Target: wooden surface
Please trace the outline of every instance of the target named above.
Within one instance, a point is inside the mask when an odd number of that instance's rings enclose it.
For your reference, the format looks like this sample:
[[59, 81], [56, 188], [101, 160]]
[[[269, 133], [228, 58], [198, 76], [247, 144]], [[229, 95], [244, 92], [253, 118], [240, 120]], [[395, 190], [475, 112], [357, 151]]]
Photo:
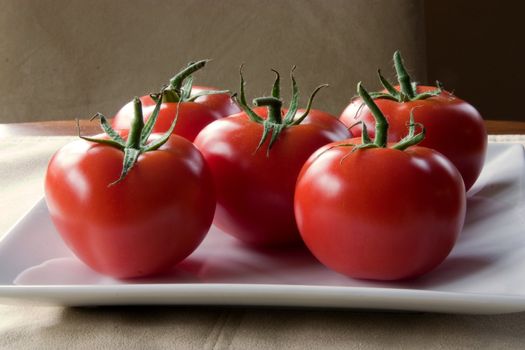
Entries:
[[[38, 122], [24, 123], [0, 124], [0, 137], [13, 136], [68, 136], [77, 134], [77, 130], [75, 121], [69, 120], [67, 121], [54, 121]], [[525, 122], [515, 121], [486, 121], [486, 125], [488, 133], [497, 135], [504, 134], [525, 134]], [[87, 121], [80, 122], [82, 135], [88, 135], [102, 132], [97, 121], [91, 122]]]
[[525, 134], [525, 122], [519, 121], [501, 121], [489, 120], [485, 121], [486, 127], [489, 134], [501, 135], [502, 134]]
[[[11, 136], [69, 136], [77, 134], [76, 122], [71, 120], [66, 121], [54, 121], [38, 122], [22, 123], [0, 124], [0, 137]], [[84, 121], [80, 123], [82, 133], [87, 135], [101, 132], [101, 129], [97, 121], [90, 122], [88, 121]]]

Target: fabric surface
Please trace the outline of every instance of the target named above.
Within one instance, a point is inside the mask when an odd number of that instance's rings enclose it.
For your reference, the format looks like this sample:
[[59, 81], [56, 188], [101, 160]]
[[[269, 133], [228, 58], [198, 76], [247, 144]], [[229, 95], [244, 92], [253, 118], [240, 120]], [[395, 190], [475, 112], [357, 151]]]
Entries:
[[[160, 348], [195, 349], [370, 349], [382, 348], [403, 349], [441, 349], [445, 348], [464, 349], [522, 349], [525, 337], [525, 313], [483, 316], [422, 313], [374, 312], [358, 312], [350, 310], [223, 307], [185, 307], [163, 306], [74, 308], [0, 305], [0, 349], [153, 349]], [[57, 148], [69, 141], [72, 137], [9, 137], [0, 140], [0, 237], [43, 195], [43, 178], [48, 160]], [[525, 143], [525, 136], [490, 136], [491, 141]]]

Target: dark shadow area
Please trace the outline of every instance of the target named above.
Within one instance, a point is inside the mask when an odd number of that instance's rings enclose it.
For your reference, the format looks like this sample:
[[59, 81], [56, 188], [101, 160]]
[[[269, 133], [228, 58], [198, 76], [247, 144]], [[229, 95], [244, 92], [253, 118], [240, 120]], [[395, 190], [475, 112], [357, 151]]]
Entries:
[[523, 76], [525, 52], [521, 38], [524, 6], [522, 1], [501, 1], [497, 2], [487, 1], [465, 0], [460, 1], [450, 0], [435, 1], [425, 0], [426, 44], [428, 82], [441, 81], [447, 90], [452, 91], [459, 97], [473, 104], [480, 112], [484, 119], [515, 120], [523, 120], [523, 112], [519, 103], [499, 103], [495, 101], [520, 101], [522, 92], [521, 79], [517, 78]]

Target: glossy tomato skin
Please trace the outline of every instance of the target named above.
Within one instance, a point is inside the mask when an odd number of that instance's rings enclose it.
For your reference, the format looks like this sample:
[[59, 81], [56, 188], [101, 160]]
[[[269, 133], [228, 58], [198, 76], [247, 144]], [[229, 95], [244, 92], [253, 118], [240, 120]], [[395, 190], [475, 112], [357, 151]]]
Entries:
[[[217, 118], [221, 118], [225, 117], [241, 112], [241, 110], [233, 100], [229, 94], [225, 93], [223, 94], [219, 94], [205, 95], [197, 98], [194, 102], [204, 105], [212, 110], [216, 115], [217, 113]], [[203, 91], [212, 90], [218, 90], [214, 87], [200, 86], [192, 86], [192, 94], [196, 94]]]
[[[211, 111], [208, 107], [194, 102], [183, 102], [181, 103], [162, 103], [157, 120], [153, 129], [154, 133], [160, 133], [168, 131], [177, 113], [177, 109], [180, 107], [177, 122], [173, 134], [181, 136], [192, 142], [200, 131], [204, 127], [217, 119], [216, 114]], [[114, 129], [119, 130], [128, 130], [133, 114], [133, 105], [131, 101], [123, 107], [115, 116], [113, 122]], [[148, 103], [143, 108], [143, 112], [144, 120], [147, 121], [153, 113], [155, 106]], [[148, 96], [140, 98], [145, 100], [150, 99]]]
[[[363, 149], [350, 153], [350, 147], [332, 147], [341, 143], [333, 143], [316, 152], [305, 164], [298, 178], [295, 196], [295, 213], [300, 233], [308, 248], [327, 267], [353, 278], [380, 280], [394, 280], [414, 278], [431, 270], [441, 263], [450, 252], [463, 226], [466, 209], [466, 201], [463, 181], [457, 169], [441, 154], [431, 149], [415, 146], [403, 151], [388, 149]], [[360, 143], [354, 139], [348, 143]]]
[[[188, 141], [173, 134], [159, 150], [143, 153], [126, 177], [119, 183], [107, 186], [119, 178], [122, 168], [123, 152], [115, 148], [82, 140], [75, 141], [61, 148], [50, 160], [45, 180], [45, 197], [52, 221], [65, 242], [80, 259], [96, 271], [118, 278], [140, 277], [164, 272], [185, 258], [196, 249], [205, 236], [212, 222], [215, 206], [213, 183], [210, 172], [200, 152]], [[153, 134], [151, 140], [159, 136]]]
[[[384, 114], [389, 124], [388, 140], [394, 142], [403, 138], [407, 133], [407, 124], [412, 110], [413, 110], [416, 122], [423, 124], [426, 130], [426, 136], [420, 146], [435, 149], [447, 157], [458, 169], [462, 175], [467, 191], [474, 184], [482, 169], [485, 159], [487, 144], [487, 135], [483, 120], [478, 111], [470, 104], [443, 90], [441, 95], [422, 100], [401, 103], [384, 99], [378, 99], [374, 101]], [[361, 99], [355, 99], [342, 113], [340, 119], [345, 125], [350, 126], [358, 121], [365, 122], [370, 135], [374, 136], [374, 119], [369, 110], [363, 103]], [[361, 136], [362, 127], [358, 124], [351, 129], [354, 136]], [[435, 87], [427, 86], [418, 86], [417, 93], [435, 90]]]
[[[218, 120], [203, 129], [196, 139], [195, 144], [199, 148], [210, 167], [214, 179], [217, 196], [217, 206], [214, 224], [223, 230], [247, 244], [255, 246], [285, 246], [299, 243], [300, 239], [295, 222], [293, 210], [293, 198], [296, 178], [304, 162], [318, 148], [332, 141], [343, 139], [348, 135], [347, 129], [334, 117], [324, 112], [315, 111], [299, 125], [286, 128], [281, 134], [267, 156], [268, 139], [258, 151], [255, 151], [262, 135], [263, 126], [251, 121], [242, 113]], [[266, 109], [256, 107], [255, 111], [262, 117], [266, 118]]]
[[[177, 107], [180, 108], [177, 122], [173, 134], [179, 135], [193, 142], [198, 133], [207, 125], [220, 118], [239, 112], [241, 110], [233, 102], [228, 94], [218, 94], [198, 97], [195, 102], [182, 102], [179, 107], [179, 103], [162, 103], [157, 122], [154, 127], [154, 132], [161, 133], [167, 131], [170, 127], [173, 120], [177, 114]], [[118, 130], [127, 130], [134, 113], [133, 101], [130, 101], [117, 112], [113, 120], [113, 127]], [[149, 95], [140, 97], [143, 108], [144, 121], [148, 120], [152, 113], [155, 107], [155, 103]], [[213, 88], [198, 86], [194, 86], [191, 93], [195, 93], [206, 90], [217, 90]]]

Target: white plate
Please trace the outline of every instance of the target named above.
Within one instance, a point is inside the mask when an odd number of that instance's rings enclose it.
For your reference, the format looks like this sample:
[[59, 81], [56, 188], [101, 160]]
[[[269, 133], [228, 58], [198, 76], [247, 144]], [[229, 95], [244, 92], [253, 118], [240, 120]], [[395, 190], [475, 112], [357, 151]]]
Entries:
[[189, 258], [165, 275], [151, 279], [120, 281], [99, 275], [88, 268], [75, 258], [62, 242], [52, 225], [44, 200], [39, 201], [34, 208], [13, 227], [0, 243], [0, 302], [7, 303], [31, 302], [66, 305], [169, 304], [257, 305], [355, 308], [466, 313], [503, 313], [525, 311], [525, 218], [524, 183], [525, 165], [524, 150], [521, 145], [490, 144], [484, 170], [478, 181], [469, 193], [467, 221], [460, 238], [449, 257], [434, 271], [416, 280], [407, 282], [387, 283], [354, 280], [330, 271], [317, 262], [304, 248], [280, 252], [248, 249], [213, 227], [203, 243]]

